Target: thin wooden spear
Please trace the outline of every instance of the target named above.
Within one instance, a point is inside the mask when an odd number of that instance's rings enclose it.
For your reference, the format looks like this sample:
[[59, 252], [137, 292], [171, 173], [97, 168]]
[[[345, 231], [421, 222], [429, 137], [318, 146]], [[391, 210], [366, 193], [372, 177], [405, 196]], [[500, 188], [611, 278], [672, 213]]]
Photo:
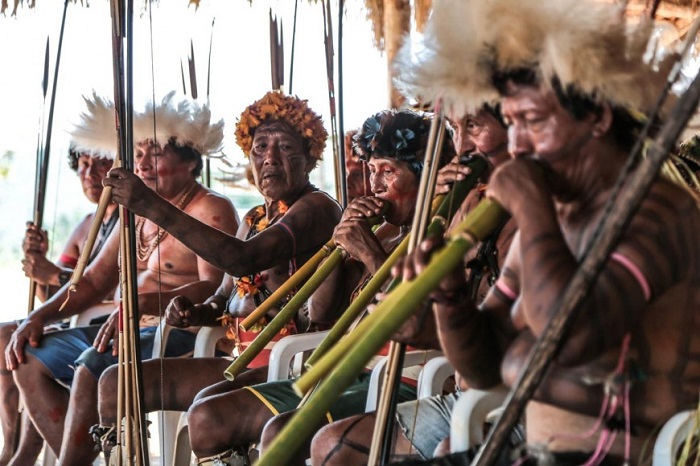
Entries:
[[[47, 181], [49, 165], [54, 114], [58, 80], [65, 28], [68, 0], [64, 0], [64, 4], [55, 65], [49, 111], [46, 129], [46, 137], [43, 136], [43, 114], [47, 91], [48, 78], [49, 43], [47, 38], [42, 86], [43, 95], [41, 132], [40, 141], [44, 142], [43, 150], [37, 148], [37, 172], [36, 177], [38, 180], [35, 186], [34, 217], [34, 225], [40, 229], [42, 228], [45, 203]], [[34, 304], [37, 284], [34, 280], [30, 280], [30, 286], [28, 304], [28, 313], [34, 309]]]
[[336, 197], [343, 208], [347, 205], [347, 194], [345, 168], [344, 160], [340, 159], [340, 152], [339, 147], [344, 145], [339, 137], [336, 110], [336, 100], [334, 78], [334, 54], [332, 24], [330, 0], [326, 0], [326, 2], [321, 1], [324, 23], [324, 44], [326, 63], [327, 79], [330, 113], [331, 143], [333, 154], [334, 168], [336, 191]]

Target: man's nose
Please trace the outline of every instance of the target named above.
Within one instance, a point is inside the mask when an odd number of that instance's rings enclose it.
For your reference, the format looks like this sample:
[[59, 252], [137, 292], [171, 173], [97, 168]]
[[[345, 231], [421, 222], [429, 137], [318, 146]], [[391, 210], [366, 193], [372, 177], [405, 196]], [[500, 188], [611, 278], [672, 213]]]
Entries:
[[370, 179], [370, 189], [372, 192], [372, 194], [376, 194], [384, 191], [385, 187], [383, 182], [380, 176], [371, 176]]
[[136, 159], [136, 166], [135, 168], [140, 171], [146, 171], [152, 168], [152, 158], [149, 154], [145, 154]]
[[532, 145], [529, 138], [526, 133], [525, 129], [514, 125], [508, 128], [508, 150], [512, 157], [517, 158], [531, 154], [533, 151]]
[[454, 138], [454, 142], [455, 148], [457, 155], [469, 154], [475, 151], [476, 147], [469, 137], [466, 137], [463, 131], [460, 135]]
[[275, 144], [270, 144], [266, 149], [264, 153], [264, 163], [267, 165], [276, 165], [280, 163], [280, 152], [279, 147]]

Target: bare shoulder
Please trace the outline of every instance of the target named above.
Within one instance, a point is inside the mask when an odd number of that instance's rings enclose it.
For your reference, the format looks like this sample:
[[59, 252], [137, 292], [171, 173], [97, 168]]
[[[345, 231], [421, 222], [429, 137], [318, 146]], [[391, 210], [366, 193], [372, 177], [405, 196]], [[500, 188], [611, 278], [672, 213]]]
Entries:
[[700, 220], [700, 206], [694, 196], [686, 189], [668, 180], [662, 178], [653, 184], [649, 192], [643, 201], [639, 209], [633, 218], [628, 233], [647, 236], [655, 235], [668, 238], [690, 228], [696, 229]]
[[341, 218], [342, 210], [338, 202], [325, 192], [318, 190], [303, 194], [290, 208], [285, 217], [289, 216], [302, 214], [305, 216], [309, 215], [314, 216], [320, 216], [319, 221], [326, 219], [336, 219], [336, 223]]
[[231, 200], [225, 196], [203, 187], [195, 195], [192, 200], [185, 209], [186, 213], [213, 227], [232, 234], [236, 232], [238, 228], [239, 220], [238, 214]]

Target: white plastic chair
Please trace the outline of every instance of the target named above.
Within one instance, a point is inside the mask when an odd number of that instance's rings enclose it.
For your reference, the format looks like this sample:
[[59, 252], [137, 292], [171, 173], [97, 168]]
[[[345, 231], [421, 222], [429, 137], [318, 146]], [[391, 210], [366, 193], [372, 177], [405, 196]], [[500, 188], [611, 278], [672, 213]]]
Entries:
[[676, 414], [666, 422], [659, 433], [654, 446], [652, 464], [654, 466], [673, 466], [676, 462], [676, 455], [679, 453], [681, 445], [694, 427], [696, 436], [700, 434], [700, 427], [696, 424], [698, 415], [697, 410], [687, 410]]
[[[382, 357], [373, 369], [371, 375], [365, 411], [368, 412], [376, 411], [378, 399], [384, 379], [386, 370], [386, 365], [388, 361], [387, 357]], [[404, 359], [404, 368], [425, 364], [434, 359], [442, 356], [441, 351], [432, 350], [430, 351], [415, 351], [407, 352]], [[422, 383], [432, 387], [432, 381], [425, 380]], [[421, 378], [419, 375], [419, 385], [421, 382]], [[421, 391], [419, 386], [418, 392]], [[427, 395], [432, 397], [432, 394]], [[444, 383], [444, 379], [441, 381]]]
[[[177, 445], [182, 434], [180, 424], [184, 421], [186, 430], [186, 413], [179, 411], [159, 411], [154, 413], [157, 418], [158, 427], [160, 438], [160, 456], [162, 465], [170, 465], [175, 463]], [[226, 329], [222, 326], [215, 327], [202, 327], [197, 334], [193, 353], [193, 357], [214, 357], [218, 340], [225, 335]], [[168, 336], [172, 328], [162, 320], [156, 332], [154, 340], [152, 358], [158, 358], [164, 355]], [[187, 446], [189, 446], [189, 441], [185, 430], [185, 436], [187, 440]], [[188, 462], [183, 464], [189, 464], [189, 456]]]
[[490, 412], [503, 404], [508, 393], [508, 389], [502, 385], [489, 390], [468, 389], [460, 396], [455, 405], [452, 413], [450, 443], [451, 453], [465, 451], [471, 447], [483, 442], [483, 424], [486, 417]]
[[[295, 335], [290, 335], [283, 338], [275, 344], [271, 351], [268, 370], [268, 382], [283, 380], [298, 374], [302, 365], [303, 353], [317, 347], [329, 331], [324, 331]], [[167, 462], [164, 457], [162, 466], [189, 466], [192, 454], [188, 431], [187, 417], [186, 413], [180, 413], [172, 450], [172, 462]], [[195, 357], [202, 356], [195, 347]], [[203, 356], [213, 356], [215, 352], [211, 348], [211, 353]], [[201, 341], [198, 334], [197, 342]]]

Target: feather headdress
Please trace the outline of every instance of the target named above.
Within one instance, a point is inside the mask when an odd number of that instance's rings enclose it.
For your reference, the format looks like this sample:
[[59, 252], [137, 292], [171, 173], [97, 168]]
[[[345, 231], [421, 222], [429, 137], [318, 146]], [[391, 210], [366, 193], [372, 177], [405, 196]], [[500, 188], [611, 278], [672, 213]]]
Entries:
[[83, 96], [87, 108], [80, 114], [79, 121], [69, 132], [71, 137], [71, 149], [78, 153], [102, 158], [114, 159], [117, 152], [117, 135], [115, 125], [114, 105], [110, 100], [100, 97], [94, 91], [91, 97]]
[[163, 145], [171, 141], [180, 146], [190, 146], [204, 156], [209, 156], [221, 149], [223, 138], [223, 119], [213, 124], [211, 120], [211, 112], [208, 105], [200, 105], [193, 101], [186, 99], [175, 101], [174, 91], [167, 94], [158, 105], [148, 104], [143, 112], [135, 113], [133, 119], [133, 139], [136, 144], [148, 140], [154, 140]]
[[235, 133], [236, 141], [241, 148], [246, 157], [250, 156], [255, 130], [264, 122], [270, 120], [284, 120], [303, 138], [309, 149], [309, 153], [316, 161], [321, 160], [328, 136], [321, 117], [308, 106], [308, 101], [294, 96], [286, 95], [279, 91], [270, 91], [245, 109], [240, 116], [236, 125]]
[[628, 24], [620, 7], [612, 4], [587, 0], [437, 0], [422, 41], [417, 44], [405, 44], [395, 63], [397, 85], [406, 95], [426, 101], [441, 101], [447, 110], [460, 115], [478, 109], [485, 103], [494, 103], [499, 97], [491, 79], [494, 73], [526, 68], [534, 70], [543, 84], [548, 85], [556, 77], [564, 89], [571, 87], [590, 96], [636, 111], [646, 112], [650, 110], [662, 88], [673, 60], [669, 54], [663, 62], [651, 65], [645, 62], [644, 57], [653, 26], [646, 20], [632, 27]]

